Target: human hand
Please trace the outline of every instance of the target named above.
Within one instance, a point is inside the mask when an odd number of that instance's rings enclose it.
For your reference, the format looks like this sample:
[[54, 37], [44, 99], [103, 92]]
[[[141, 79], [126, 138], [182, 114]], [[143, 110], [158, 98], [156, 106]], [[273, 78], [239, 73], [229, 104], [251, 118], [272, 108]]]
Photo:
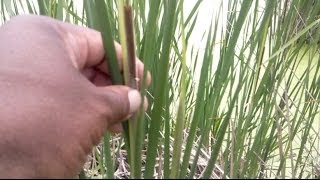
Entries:
[[[0, 114], [1, 118], [0, 135], [0, 171], [1, 177], [36, 178], [42, 177], [46, 178], [75, 177], [85, 162], [87, 154], [91, 152], [93, 146], [98, 144], [105, 131], [120, 132], [122, 129], [121, 122], [137, 111], [141, 103], [141, 98], [139, 92], [126, 86], [112, 85], [108, 68], [105, 62], [103, 45], [100, 33], [90, 29], [65, 23], [46, 17], [30, 15], [16, 17], [5, 23], [0, 29]], [[136, 62], [138, 76], [141, 80], [143, 73], [143, 64], [138, 58]], [[121, 46], [115, 42], [117, 56], [121, 65]], [[147, 86], [151, 82], [149, 73], [147, 79]]]

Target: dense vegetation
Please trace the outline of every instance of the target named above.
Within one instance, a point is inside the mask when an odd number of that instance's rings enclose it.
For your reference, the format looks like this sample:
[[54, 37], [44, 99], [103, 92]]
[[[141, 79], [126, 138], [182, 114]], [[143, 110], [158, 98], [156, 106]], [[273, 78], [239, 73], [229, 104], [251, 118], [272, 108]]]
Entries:
[[[89, 177], [126, 178], [132, 177], [155, 178], [200, 178], [319, 178], [320, 174], [320, 130], [319, 126], [320, 68], [318, 40], [320, 33], [318, 28], [319, 24], [320, 1], [290, 0], [233, 0], [217, 2], [212, 0], [212, 7], [202, 7], [203, 1], [195, 1], [192, 11], [184, 12], [184, 7], [187, 2], [182, 0], [142, 0], [129, 2], [120, 0], [113, 1], [109, 0], [81, 1], [71, 0], [49, 0], [43, 1], [1, 0], [1, 22], [17, 14], [28, 13], [45, 15], [68, 22], [97, 29], [102, 32], [106, 51], [110, 59], [114, 59], [113, 39], [118, 40], [126, 50], [134, 48], [136, 56], [143, 60], [145, 67], [153, 74], [150, 88], [141, 87], [141, 93], [148, 97], [149, 107], [146, 113], [138, 113], [129, 124], [124, 124], [127, 129], [124, 134], [113, 135], [106, 133], [102, 144], [95, 148], [84, 168], [83, 174]], [[190, 39], [198, 32], [194, 31], [198, 24], [199, 8], [212, 8], [215, 6], [213, 14], [208, 16], [211, 25], [206, 28], [200, 47], [190, 43]], [[132, 9], [133, 30], [135, 46], [128, 45], [128, 17], [122, 11], [124, 7]], [[114, 83], [127, 83], [132, 77], [127, 73], [124, 77], [114, 72]], [[127, 67], [130, 71], [130, 55], [127, 54], [128, 59]]]

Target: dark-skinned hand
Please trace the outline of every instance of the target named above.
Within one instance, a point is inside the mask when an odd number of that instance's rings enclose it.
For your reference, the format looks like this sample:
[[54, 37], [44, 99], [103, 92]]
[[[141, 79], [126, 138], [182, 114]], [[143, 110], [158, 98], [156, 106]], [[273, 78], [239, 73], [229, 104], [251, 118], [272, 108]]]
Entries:
[[[5, 178], [71, 178], [77, 176], [93, 147], [99, 143], [104, 133], [108, 130], [112, 132], [122, 132], [121, 122], [131, 116], [138, 110], [142, 100], [139, 92], [126, 86], [112, 84], [100, 33], [91, 29], [66, 23], [43, 16], [27, 15], [21, 15], [13, 18], [0, 27], [0, 134], [0, 177]], [[137, 57], [136, 64], [138, 78], [142, 79], [144, 65]], [[121, 68], [121, 46], [115, 42], [117, 57]], [[150, 82], [150, 75], [148, 72], [147, 81], [147, 87]], [[144, 103], [145, 109], [148, 103]]]

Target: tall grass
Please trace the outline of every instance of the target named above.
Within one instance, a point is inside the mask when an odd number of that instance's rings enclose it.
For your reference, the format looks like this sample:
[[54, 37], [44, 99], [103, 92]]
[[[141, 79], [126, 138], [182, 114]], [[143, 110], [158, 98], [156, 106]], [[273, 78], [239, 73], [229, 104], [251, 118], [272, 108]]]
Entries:
[[[1, 5], [1, 20], [4, 21], [17, 14], [28, 13], [45, 15], [72, 23], [94, 28], [102, 32], [106, 52], [109, 60], [109, 66], [113, 72], [112, 77], [115, 84], [125, 84], [132, 86], [130, 82], [134, 77], [131, 58], [134, 54], [141, 59], [152, 75], [151, 85], [147, 90], [142, 82], [141, 94], [148, 97], [149, 107], [145, 114], [141, 109], [129, 123], [125, 123], [125, 132], [121, 135], [111, 135], [106, 133], [102, 145], [97, 146], [91, 155], [92, 159], [83, 169], [88, 177], [127, 178], [312, 178], [320, 177], [319, 126], [320, 67], [319, 54], [319, 23], [320, 1], [284, 0], [286, 1], [233, 0], [217, 2], [196, 0], [191, 11], [185, 11], [186, 1], [180, 0], [124, 1], [120, 0], [114, 1], [105, 0], [87, 1], [60, 0], [42, 1], [12, 1], [2, 0]], [[203, 49], [193, 45], [190, 40], [199, 33], [196, 29], [199, 21], [198, 16], [202, 8], [213, 8], [213, 14], [206, 18], [210, 25], [206, 28], [201, 41]], [[120, 41], [124, 50], [125, 74], [123, 78], [118, 71], [112, 40]], [[133, 16], [126, 16], [125, 9], [129, 9]], [[212, 5], [205, 7], [205, 2]], [[141, 81], [145, 81], [146, 73]]]

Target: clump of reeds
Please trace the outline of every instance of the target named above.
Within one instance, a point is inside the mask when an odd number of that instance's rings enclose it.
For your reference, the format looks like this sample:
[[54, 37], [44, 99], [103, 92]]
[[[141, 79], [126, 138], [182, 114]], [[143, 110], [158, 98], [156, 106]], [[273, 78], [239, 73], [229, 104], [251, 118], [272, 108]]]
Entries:
[[[215, 7], [213, 16], [206, 16], [206, 21], [210, 22], [201, 39], [204, 48], [194, 47], [190, 42], [192, 37], [200, 32], [194, 31], [205, 1], [197, 0], [189, 12], [184, 11], [185, 2], [181, 0], [171, 0], [129, 1], [125, 0], [109, 1], [105, 0], [83, 1], [83, 6], [79, 12], [75, 0], [53, 0], [51, 1], [40, 1], [36, 4], [26, 1], [1, 1], [1, 11], [3, 20], [13, 15], [20, 13], [19, 8], [31, 13], [47, 15], [66, 21], [94, 28], [102, 32], [104, 44], [114, 83], [127, 85], [140, 90], [142, 96], [148, 97], [149, 107], [145, 114], [142, 108], [133, 118], [124, 124], [125, 132], [121, 136], [112, 136], [106, 132], [102, 145], [97, 147], [91, 163], [97, 165], [86, 170], [87, 174], [96, 170], [100, 177], [117, 178], [271, 178], [279, 177], [286, 178], [310, 178], [315, 176], [312, 160], [319, 156], [319, 105], [320, 87], [319, 72], [320, 66], [318, 44], [320, 35], [319, 28], [320, 1], [280, 1], [274, 0], [264, 1], [254, 0], [210, 2], [207, 8]], [[145, 84], [146, 70], [140, 87], [136, 87], [134, 60], [135, 55], [145, 63], [145, 69], [152, 73], [152, 82], [147, 90]], [[120, 41], [123, 49], [124, 64], [124, 74], [120, 75], [113, 44], [114, 40]], [[308, 38], [308, 44], [304, 44], [303, 38]]]

